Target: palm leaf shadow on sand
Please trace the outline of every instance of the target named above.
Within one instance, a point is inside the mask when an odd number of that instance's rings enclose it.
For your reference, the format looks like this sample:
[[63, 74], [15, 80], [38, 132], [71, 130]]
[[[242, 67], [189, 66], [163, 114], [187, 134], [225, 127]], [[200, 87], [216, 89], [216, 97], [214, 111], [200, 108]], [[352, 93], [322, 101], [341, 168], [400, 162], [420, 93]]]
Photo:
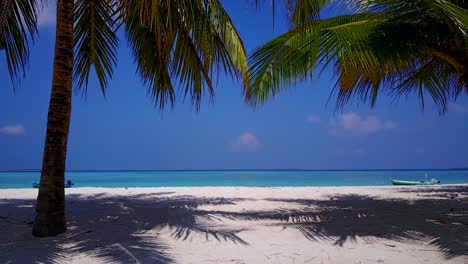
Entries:
[[296, 228], [307, 238], [314, 241], [323, 240], [333, 240], [335, 245], [341, 246], [348, 241], [355, 241], [357, 237], [373, 242], [377, 237], [397, 241], [409, 240], [426, 242], [438, 248], [447, 259], [468, 254], [468, 199], [427, 199], [408, 201], [410, 200], [396, 199], [387, 200], [361, 195], [343, 195], [334, 197], [328, 200], [286, 199], [267, 199], [271, 201], [286, 203], [292, 203], [303, 206], [302, 210], [264, 212], [238, 215], [231, 216], [252, 221], [275, 220], [281, 221], [275, 225], [280, 225], [284, 228]]
[[[289, 203], [294, 209], [236, 211], [221, 209], [220, 205], [237, 205], [246, 201], [252, 203], [265, 201], [251, 199], [209, 198], [189, 196], [175, 196], [171, 193], [156, 193], [137, 195], [110, 197], [103, 193], [91, 196], [67, 195], [67, 206], [69, 231], [63, 235], [53, 238], [39, 239], [30, 237], [31, 228], [28, 217], [34, 206], [34, 200], [0, 200], [0, 251], [7, 253], [0, 255], [0, 262], [16, 261], [28, 263], [36, 261], [58, 263], [67, 262], [69, 255], [93, 257], [102, 263], [131, 262], [158, 263], [175, 263], [175, 254], [183, 254], [183, 252], [174, 252], [159, 234], [164, 229], [170, 229], [173, 239], [191, 242], [192, 237], [202, 235], [207, 240], [250, 246], [248, 242], [242, 238], [242, 232], [246, 230], [252, 221], [260, 225], [270, 225], [296, 229], [311, 241], [331, 240], [337, 247], [352, 242], [358, 238], [374, 242], [381, 238], [396, 241], [424, 241], [435, 246], [448, 259], [468, 254], [468, 199], [446, 199], [424, 198], [419, 200], [385, 199], [361, 195], [345, 195], [330, 197], [324, 200], [300, 199], [265, 199], [270, 203], [278, 203], [277, 208], [285, 208]], [[238, 228], [223, 226], [223, 220], [239, 222]], [[29, 248], [41, 248], [34, 254], [25, 254]], [[460, 188], [458, 197], [466, 197], [466, 193]]]
[[[0, 263], [7, 263], [11, 262], [26, 263], [40, 262], [49, 263], [66, 263], [71, 255], [91, 258], [101, 263], [173, 263], [170, 249], [163, 240], [158, 239], [159, 229], [164, 228], [172, 229], [172, 238], [186, 240], [195, 233], [204, 234], [207, 240], [214, 240], [249, 245], [237, 235], [243, 229], [235, 230], [203, 225], [203, 221], [197, 221], [198, 215], [195, 210], [199, 205], [215, 204], [234, 204], [236, 199], [213, 198], [209, 199], [186, 196], [180, 196], [168, 198], [160, 197], [169, 193], [153, 193], [146, 195], [122, 196], [110, 198], [103, 194], [99, 194], [91, 196], [67, 195], [67, 213], [68, 231], [64, 234], [56, 237], [39, 239], [31, 236], [31, 214], [34, 210], [34, 200], [0, 200], [0, 251], [7, 254], [0, 254]], [[40, 249], [33, 252], [26, 253], [32, 247]], [[206, 216], [207, 220], [212, 216]]]
[[292, 204], [303, 209], [241, 212], [206, 211], [206, 214], [218, 215], [229, 219], [251, 221], [277, 221], [271, 225], [281, 226], [285, 228], [294, 228], [301, 232], [306, 238], [313, 241], [328, 240], [334, 241], [334, 245], [342, 247], [344, 243], [356, 241], [357, 237], [373, 242], [380, 238], [397, 241], [426, 242], [438, 248], [447, 259], [468, 254], [468, 189], [464, 186], [451, 186], [432, 193], [424, 188], [399, 188], [396, 192], [413, 192], [423, 199], [416, 200], [394, 199], [384, 199], [363, 195], [338, 195], [325, 200], [297, 199], [278, 199], [270, 198], [266, 201]]

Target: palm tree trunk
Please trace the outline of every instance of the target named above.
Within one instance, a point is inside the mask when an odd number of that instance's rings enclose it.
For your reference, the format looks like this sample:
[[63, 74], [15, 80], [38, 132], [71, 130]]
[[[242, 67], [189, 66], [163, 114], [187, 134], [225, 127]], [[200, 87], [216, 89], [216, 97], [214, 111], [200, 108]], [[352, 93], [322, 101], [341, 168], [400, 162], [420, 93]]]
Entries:
[[46, 137], [39, 192], [37, 199], [36, 210], [36, 214], [33, 226], [33, 235], [39, 237], [54, 236], [66, 231], [65, 212], [65, 205], [64, 180], [67, 146], [71, 109], [72, 85], [73, 61], [73, 16], [74, 0], [57, 0], [57, 14], [55, 50], [52, 89], [49, 107]]

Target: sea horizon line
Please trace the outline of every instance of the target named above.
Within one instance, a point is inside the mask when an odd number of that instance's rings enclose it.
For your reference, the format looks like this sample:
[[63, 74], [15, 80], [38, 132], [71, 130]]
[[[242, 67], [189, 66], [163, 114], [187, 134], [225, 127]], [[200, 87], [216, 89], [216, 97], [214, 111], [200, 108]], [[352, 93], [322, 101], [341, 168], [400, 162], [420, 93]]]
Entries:
[[[468, 170], [468, 168], [419, 168], [417, 169], [78, 169], [66, 170], [66, 172], [195, 172], [210, 171], [214, 172], [219, 171], [464, 171]], [[0, 172], [41, 172], [41, 169], [15, 169], [13, 170], [0, 170]]]

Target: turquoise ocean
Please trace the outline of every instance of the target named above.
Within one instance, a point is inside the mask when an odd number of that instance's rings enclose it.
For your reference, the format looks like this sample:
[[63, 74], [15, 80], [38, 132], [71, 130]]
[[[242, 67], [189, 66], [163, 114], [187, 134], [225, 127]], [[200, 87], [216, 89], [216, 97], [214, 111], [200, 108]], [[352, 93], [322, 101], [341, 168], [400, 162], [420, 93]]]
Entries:
[[[271, 170], [263, 171], [259, 170], [247, 171], [233, 170], [213, 171], [208, 171], [72, 171], [66, 173], [66, 180], [71, 180], [79, 187], [165, 187], [188, 186], [270, 186], [278, 187], [283, 186], [386, 186], [391, 185], [390, 179], [409, 180], [422, 180], [434, 178], [438, 180], [443, 184], [457, 184], [468, 183], [468, 170], [384, 170], [372, 171], [368, 170], [362, 171], [342, 171], [294, 170], [290, 171], [282, 170], [277, 171]], [[29, 171], [25, 172], [0, 172], [0, 189], [11, 188], [31, 188], [33, 181], [38, 181], [40, 177], [40, 172]]]

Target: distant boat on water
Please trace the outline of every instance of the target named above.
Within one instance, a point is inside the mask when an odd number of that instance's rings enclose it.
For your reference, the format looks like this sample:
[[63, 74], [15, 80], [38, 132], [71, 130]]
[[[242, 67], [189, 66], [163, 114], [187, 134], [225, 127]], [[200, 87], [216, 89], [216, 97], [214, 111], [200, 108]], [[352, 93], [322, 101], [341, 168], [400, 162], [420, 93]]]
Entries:
[[411, 181], [395, 180], [391, 180], [392, 184], [395, 185], [433, 185], [438, 184], [441, 182], [434, 179], [429, 180], [431, 181]]
[[[67, 183], [65, 183], [64, 187], [67, 188], [73, 187], [75, 184], [70, 181], [72, 180], [68, 180]], [[39, 188], [40, 184], [41, 183], [37, 181], [32, 183], [33, 188]]]
[[392, 184], [395, 185], [433, 185], [438, 184], [441, 182], [433, 178], [429, 181], [427, 180], [428, 176], [428, 174], [425, 174], [425, 180], [423, 181], [413, 181], [395, 180], [391, 180]]

